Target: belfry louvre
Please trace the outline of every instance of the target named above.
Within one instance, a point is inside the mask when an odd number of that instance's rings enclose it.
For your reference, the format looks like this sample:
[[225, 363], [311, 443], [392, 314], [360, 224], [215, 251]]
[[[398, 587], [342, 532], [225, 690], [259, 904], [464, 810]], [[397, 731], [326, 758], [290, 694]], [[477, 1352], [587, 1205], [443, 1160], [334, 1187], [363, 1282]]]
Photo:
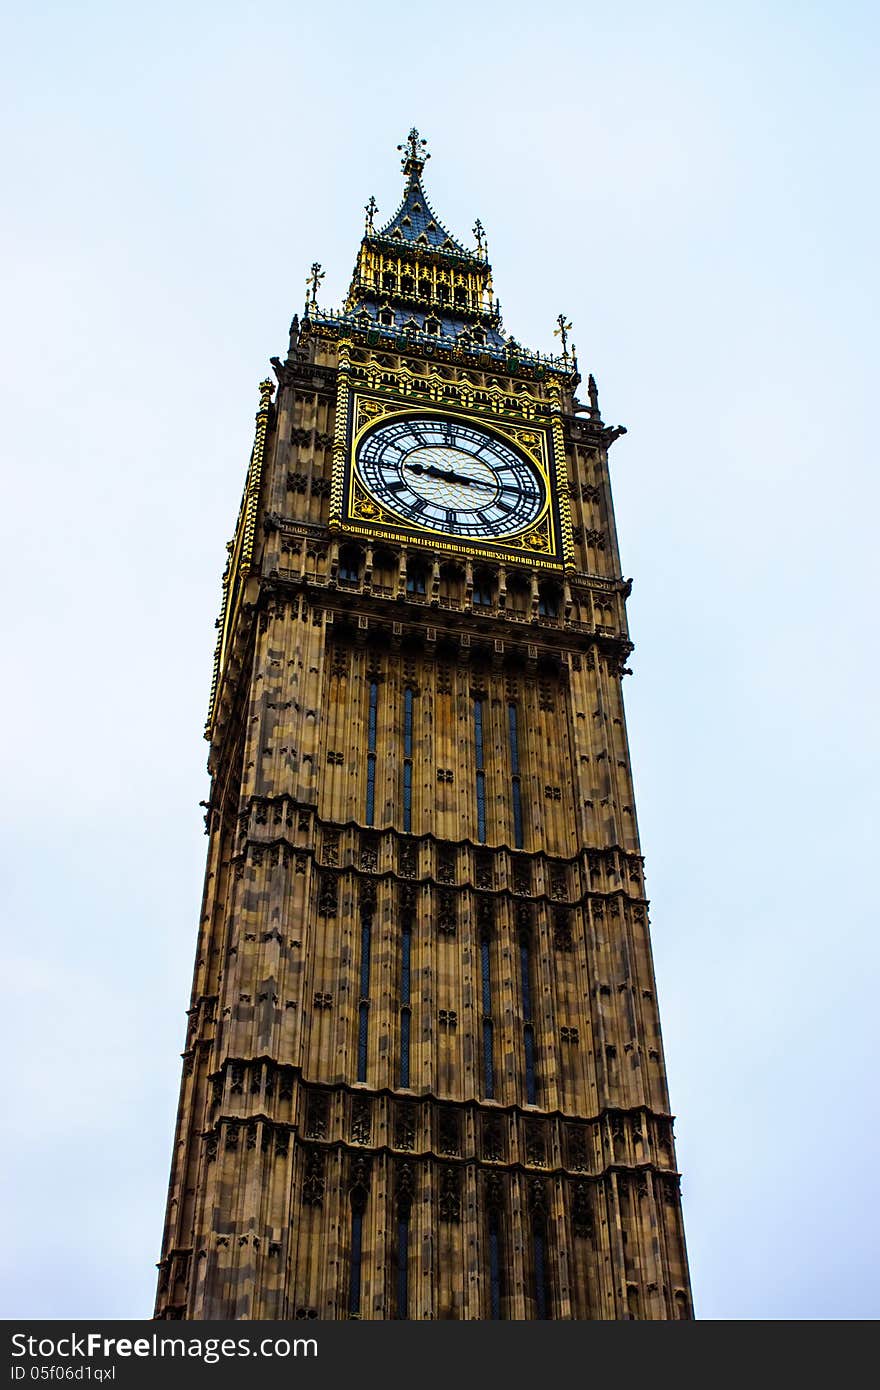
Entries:
[[304, 316], [292, 322], [288, 354], [261, 385], [254, 444], [226, 569], [209, 718], [208, 853], [156, 1307], [159, 1319], [690, 1319], [692, 1309], [621, 686], [631, 648], [610, 488], [607, 450], [623, 430], [604, 425], [592, 375], [584, 404], [566, 317], [558, 316], [559, 355], [529, 352], [504, 331], [481, 223], [467, 247], [445, 229], [424, 193], [425, 144], [413, 130], [402, 148], [405, 185], [400, 209], [380, 227], [372, 197], [348, 297], [340, 311], [320, 308], [321, 265], [313, 266]]

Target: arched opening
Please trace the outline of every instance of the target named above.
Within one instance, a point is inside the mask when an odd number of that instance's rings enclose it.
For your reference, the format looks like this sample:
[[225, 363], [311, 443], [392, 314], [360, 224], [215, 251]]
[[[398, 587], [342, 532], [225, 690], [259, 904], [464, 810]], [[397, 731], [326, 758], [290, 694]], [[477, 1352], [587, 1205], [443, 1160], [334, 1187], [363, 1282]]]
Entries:
[[373, 591], [382, 594], [391, 595], [395, 586], [398, 569], [398, 558], [390, 549], [378, 548], [374, 553], [373, 559], [372, 586]]
[[408, 594], [416, 596], [422, 596], [426, 594], [427, 586], [427, 568], [421, 560], [409, 560], [407, 567], [406, 589]]
[[529, 579], [523, 574], [514, 572], [508, 573], [506, 585], [507, 594], [506, 605], [508, 612], [525, 617], [529, 610], [531, 593]]
[[358, 585], [360, 578], [361, 566], [363, 559], [363, 552], [356, 546], [348, 544], [340, 548], [337, 578], [340, 584], [349, 585]]
[[557, 619], [560, 613], [562, 596], [557, 584], [550, 582], [545, 582], [540, 585], [539, 590], [538, 612], [540, 616]]
[[465, 587], [465, 572], [459, 564], [452, 562], [445, 562], [440, 569], [439, 597], [441, 605], [453, 608], [460, 608], [463, 603]]
[[490, 571], [483, 569], [478, 569], [474, 571], [472, 602], [475, 607], [491, 607], [494, 602], [494, 594], [495, 590], [494, 577]]

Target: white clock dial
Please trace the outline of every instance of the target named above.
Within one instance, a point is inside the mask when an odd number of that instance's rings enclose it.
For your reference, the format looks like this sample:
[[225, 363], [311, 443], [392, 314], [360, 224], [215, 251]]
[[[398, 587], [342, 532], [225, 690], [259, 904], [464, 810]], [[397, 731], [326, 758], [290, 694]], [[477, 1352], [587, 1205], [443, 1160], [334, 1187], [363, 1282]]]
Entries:
[[544, 509], [545, 486], [538, 472], [526, 458], [507, 443], [479, 427], [445, 416], [424, 416], [393, 420], [378, 425], [361, 441], [355, 460], [365, 487], [382, 506], [410, 524], [436, 531], [468, 537], [499, 538], [517, 533], [532, 524]]

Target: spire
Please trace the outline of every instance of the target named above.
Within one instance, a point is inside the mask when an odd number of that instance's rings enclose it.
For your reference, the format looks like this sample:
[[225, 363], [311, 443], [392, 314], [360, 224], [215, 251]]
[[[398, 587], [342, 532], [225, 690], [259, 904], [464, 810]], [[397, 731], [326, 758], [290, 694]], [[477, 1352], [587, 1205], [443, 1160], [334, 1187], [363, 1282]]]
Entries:
[[474, 255], [448, 232], [431, 208], [421, 180], [425, 162], [430, 156], [426, 149], [427, 141], [420, 137], [417, 129], [413, 127], [404, 143], [396, 147], [402, 152], [401, 167], [406, 179], [402, 203], [392, 218], [378, 230], [372, 225], [368, 226], [367, 233], [384, 238], [390, 237], [405, 243], [426, 245], [430, 248], [445, 250], [464, 257]]

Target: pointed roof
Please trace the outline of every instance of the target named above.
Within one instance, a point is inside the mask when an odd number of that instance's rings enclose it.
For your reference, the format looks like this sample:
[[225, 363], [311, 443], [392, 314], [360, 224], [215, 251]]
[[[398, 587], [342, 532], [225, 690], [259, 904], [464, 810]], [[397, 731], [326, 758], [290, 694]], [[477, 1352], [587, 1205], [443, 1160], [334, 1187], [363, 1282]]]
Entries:
[[402, 202], [388, 223], [374, 234], [383, 238], [391, 238], [414, 244], [422, 244], [451, 251], [463, 257], [471, 257], [475, 254], [466, 248], [446, 229], [432, 209], [422, 184], [421, 177], [425, 162], [430, 157], [425, 148], [427, 142], [419, 137], [419, 131], [413, 126], [404, 145], [397, 146], [404, 154], [400, 164], [407, 179]]
[[500, 303], [493, 296], [492, 277], [483, 225], [478, 219], [473, 228], [476, 245], [470, 249], [448, 231], [430, 205], [421, 179], [429, 153], [417, 129], [412, 127], [404, 144], [398, 146], [405, 183], [403, 198], [396, 212], [380, 229], [375, 225], [376, 199], [371, 196], [365, 208], [365, 230], [343, 310], [324, 310], [317, 305], [317, 291], [323, 276], [320, 265], [312, 266], [303, 326], [319, 324], [335, 331], [345, 326], [394, 341], [397, 348], [407, 343], [429, 354], [473, 354], [483, 362], [493, 358], [508, 372], [519, 365], [542, 376], [545, 370], [571, 372], [567, 356], [562, 359], [529, 352], [503, 331]]

